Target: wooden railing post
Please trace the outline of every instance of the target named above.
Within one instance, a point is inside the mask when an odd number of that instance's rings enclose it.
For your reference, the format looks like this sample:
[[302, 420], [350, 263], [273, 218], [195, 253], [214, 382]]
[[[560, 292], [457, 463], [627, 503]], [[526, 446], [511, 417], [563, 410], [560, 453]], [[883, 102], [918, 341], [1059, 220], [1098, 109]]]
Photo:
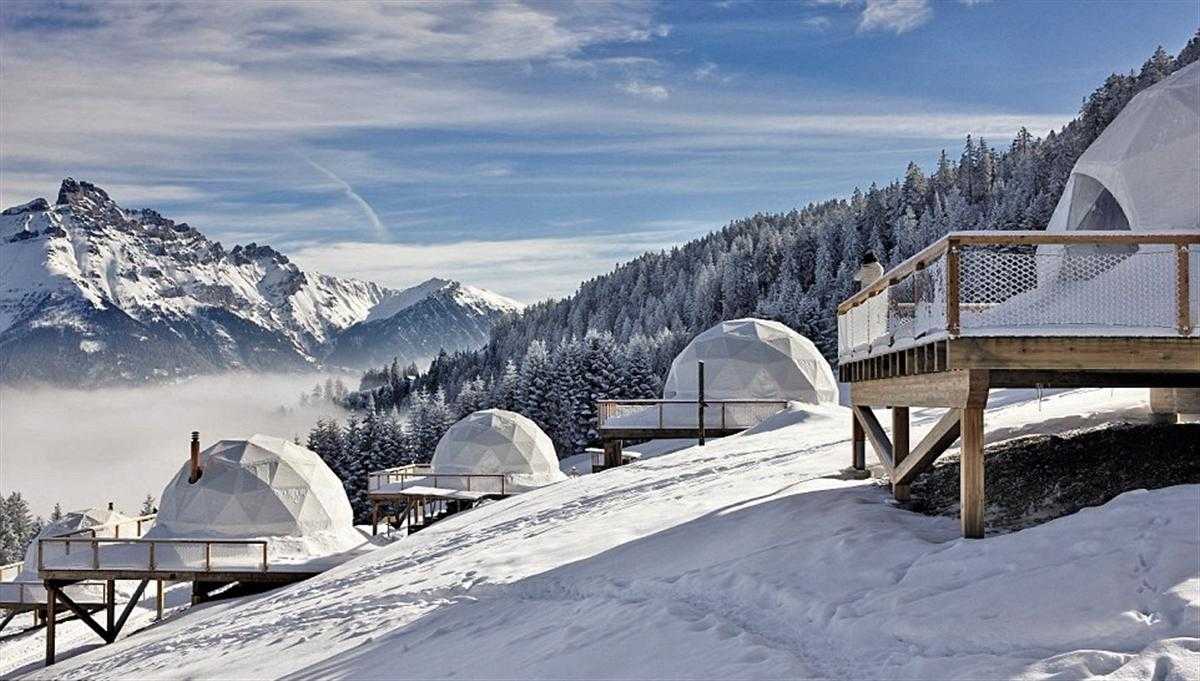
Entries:
[[262, 571], [266, 572], [268, 569], [268, 546], [266, 542], [262, 542]]
[[206, 542], [204, 546], [205, 556], [205, 571], [211, 571], [211, 549], [212, 545], [211, 542]]
[[960, 329], [960, 257], [958, 244], [951, 239], [946, 255], [946, 279], [947, 303], [946, 316], [948, 333], [952, 336], [958, 336]]
[[149, 544], [149, 564], [148, 569], [152, 571], [156, 569], [155, 549], [156, 543], [152, 539]]
[[1192, 323], [1190, 316], [1190, 287], [1189, 252], [1187, 244], [1176, 244], [1176, 255], [1177, 324], [1180, 335], [1190, 335]]

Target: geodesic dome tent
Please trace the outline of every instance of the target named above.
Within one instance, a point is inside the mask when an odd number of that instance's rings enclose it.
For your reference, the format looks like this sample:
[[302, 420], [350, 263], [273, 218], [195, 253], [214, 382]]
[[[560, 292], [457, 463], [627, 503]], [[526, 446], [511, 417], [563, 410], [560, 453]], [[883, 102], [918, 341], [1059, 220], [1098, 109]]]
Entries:
[[837, 402], [838, 386], [831, 367], [811, 341], [780, 322], [749, 318], [721, 322], [695, 337], [674, 360], [664, 387], [664, 398], [693, 400], [698, 398], [698, 361], [705, 363], [705, 400], [749, 400], [753, 399], [792, 400], [816, 404]]
[[[513, 412], [496, 408], [474, 412], [453, 425], [438, 442], [431, 464], [433, 474], [439, 477], [439, 487], [447, 481], [441, 476], [505, 475], [505, 492], [517, 492], [539, 487], [566, 479], [566, 475], [560, 471], [554, 446], [548, 435], [530, 419]], [[474, 489], [491, 488], [486, 481], [474, 482]]]
[[1072, 171], [1047, 228], [1051, 231], [1094, 230], [1169, 231], [1200, 229], [1200, 96], [1200, 61], [1185, 67], [1134, 97], [1079, 158]]
[[244, 538], [287, 537], [310, 538], [321, 536], [353, 540], [353, 513], [341, 481], [314, 452], [284, 439], [255, 434], [248, 439], [222, 440], [200, 453], [201, 477], [194, 483], [189, 482], [190, 465], [185, 464], [163, 491], [155, 526], [146, 536], [153, 538]]

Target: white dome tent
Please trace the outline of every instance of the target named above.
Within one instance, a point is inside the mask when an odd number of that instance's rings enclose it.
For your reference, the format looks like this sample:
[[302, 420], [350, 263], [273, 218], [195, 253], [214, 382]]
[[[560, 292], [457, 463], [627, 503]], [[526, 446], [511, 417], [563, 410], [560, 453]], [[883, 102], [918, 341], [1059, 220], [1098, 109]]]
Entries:
[[1073, 168], [1047, 229], [1051, 231], [1093, 230], [1126, 230], [1148, 232], [1200, 230], [1200, 128], [1200, 61], [1185, 67], [1134, 97], [1080, 157]]
[[271, 538], [273, 556], [302, 558], [345, 551], [361, 543], [361, 536], [353, 529], [353, 513], [341, 481], [314, 452], [284, 439], [256, 434], [248, 439], [222, 440], [200, 453], [200, 479], [189, 483], [190, 465], [185, 464], [163, 491], [155, 527], [147, 534], [148, 538], [183, 538], [230, 539]]
[[[1048, 232], [1107, 231], [1155, 233], [1200, 231], [1200, 65], [1195, 62], [1135, 96], [1078, 159], [1047, 227]], [[1038, 327], [1041, 333], [1074, 333], [1081, 329], [1109, 334], [1170, 335], [1176, 334], [1175, 248], [1168, 244], [1114, 245], [1074, 244], [1037, 247], [1035, 261], [1036, 286], [988, 310], [968, 313], [963, 322], [977, 329], [1000, 332], [1013, 327]], [[1190, 306], [1193, 320], [1200, 314], [1200, 252], [1193, 248], [1190, 257]], [[1139, 301], [1139, 305], [1115, 306], [1106, 302], [1131, 296]], [[1096, 319], [1104, 319], [1104, 328], [1096, 328]]]
[[831, 367], [811, 341], [780, 322], [749, 318], [721, 322], [696, 336], [675, 358], [664, 386], [664, 399], [696, 400], [698, 396], [697, 362], [705, 362], [705, 400], [790, 400], [816, 404], [835, 403], [838, 398], [838, 386]]
[[554, 446], [549, 437], [531, 420], [514, 412], [498, 409], [490, 409], [474, 412], [453, 425], [439, 441], [431, 462], [432, 473], [443, 481], [443, 476], [504, 475], [506, 493], [519, 492], [564, 480], [567, 476], [560, 471]]

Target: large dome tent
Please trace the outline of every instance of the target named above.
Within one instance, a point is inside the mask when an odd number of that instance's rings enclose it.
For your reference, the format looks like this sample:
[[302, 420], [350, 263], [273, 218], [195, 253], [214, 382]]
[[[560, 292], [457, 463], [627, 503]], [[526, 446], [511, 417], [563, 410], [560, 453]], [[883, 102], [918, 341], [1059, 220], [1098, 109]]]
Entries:
[[810, 340], [779, 322], [749, 318], [721, 322], [696, 336], [673, 361], [664, 388], [664, 399], [696, 400], [698, 396], [698, 362], [705, 362], [705, 399], [710, 400], [789, 400], [816, 404], [835, 403], [838, 398], [837, 382], [828, 363]]
[[263, 435], [255, 435], [247, 439], [221, 440], [199, 454], [201, 476], [194, 482], [190, 481], [190, 464], [185, 464], [169, 483], [162, 494], [155, 526], [146, 536], [150, 538], [181, 539], [187, 538], [226, 539], [270, 538], [274, 554], [299, 558], [348, 550], [361, 543], [362, 538], [353, 528], [353, 513], [341, 481], [314, 452], [287, 440]]
[[472, 413], [451, 426], [439, 441], [431, 461], [432, 472], [442, 480], [443, 476], [500, 475], [505, 476], [505, 491], [511, 493], [539, 487], [566, 479], [565, 475], [560, 471], [554, 446], [548, 435], [531, 420], [514, 412], [498, 409], [487, 409]]

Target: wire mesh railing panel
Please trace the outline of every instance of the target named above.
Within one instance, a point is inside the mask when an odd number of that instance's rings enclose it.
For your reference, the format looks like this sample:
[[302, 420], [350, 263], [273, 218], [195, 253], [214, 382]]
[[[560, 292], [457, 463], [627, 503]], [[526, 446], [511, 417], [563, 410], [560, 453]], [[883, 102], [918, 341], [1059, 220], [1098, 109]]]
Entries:
[[666, 414], [662, 411], [665, 403], [625, 402], [608, 401], [603, 403], [601, 411], [604, 415], [598, 422], [601, 427], [642, 428], [654, 428], [659, 426], [661, 419], [665, 419]]
[[93, 567], [93, 552], [92, 543], [89, 538], [69, 541], [65, 540], [39, 540], [41, 548], [41, 567], [57, 569], [84, 569]]
[[743, 429], [752, 427], [757, 425], [786, 407], [787, 403], [783, 401], [777, 402], [724, 402], [724, 413], [721, 425], [727, 428]]
[[1101, 245], [1079, 245], [999, 249], [982, 247], [964, 248], [960, 256], [959, 307], [960, 325], [963, 333], [1039, 334], [1066, 330], [1099, 333], [1122, 331], [1170, 333], [1176, 329], [1175, 254], [1173, 247], [1162, 245], [1125, 246]]
[[932, 333], [944, 331], [947, 326], [947, 292], [946, 261], [944, 256], [935, 259], [922, 269], [916, 271], [912, 274], [914, 303], [913, 326], [913, 338], [919, 338]]

